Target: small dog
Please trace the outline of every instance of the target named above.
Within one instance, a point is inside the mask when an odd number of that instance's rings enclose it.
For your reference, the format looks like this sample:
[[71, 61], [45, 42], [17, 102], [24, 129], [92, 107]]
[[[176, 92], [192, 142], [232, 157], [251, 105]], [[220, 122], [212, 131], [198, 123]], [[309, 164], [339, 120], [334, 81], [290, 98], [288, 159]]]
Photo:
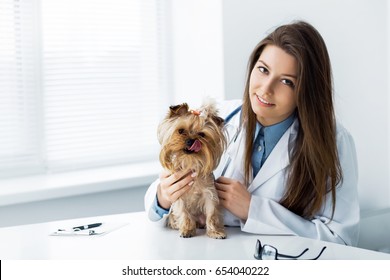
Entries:
[[168, 226], [174, 229], [179, 229], [181, 237], [187, 238], [195, 235], [197, 226], [205, 224], [207, 235], [212, 238], [221, 239], [226, 239], [222, 215], [219, 205], [219, 199], [214, 184], [214, 177], [212, 173], [218, 165], [226, 144], [226, 138], [224, 132], [224, 120], [217, 115], [217, 111], [214, 103], [210, 102], [205, 104], [198, 110], [190, 110], [186, 103], [179, 105], [171, 106], [166, 118], [161, 122], [158, 128], [158, 139], [161, 145], [160, 157], [160, 161], [163, 167], [169, 170], [173, 173], [181, 170], [190, 172], [191, 171], [197, 173], [194, 182], [188, 191], [172, 204], [171, 212], [168, 218]]

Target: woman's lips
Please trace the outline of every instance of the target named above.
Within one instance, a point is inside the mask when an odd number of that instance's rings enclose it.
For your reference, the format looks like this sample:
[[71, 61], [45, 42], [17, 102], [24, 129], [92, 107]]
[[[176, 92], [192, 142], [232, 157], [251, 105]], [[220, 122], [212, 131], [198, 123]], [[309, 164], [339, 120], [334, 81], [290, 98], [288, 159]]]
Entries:
[[276, 105], [267, 101], [261, 97], [257, 95], [256, 96], [258, 100], [261, 104], [262, 105], [269, 107]]

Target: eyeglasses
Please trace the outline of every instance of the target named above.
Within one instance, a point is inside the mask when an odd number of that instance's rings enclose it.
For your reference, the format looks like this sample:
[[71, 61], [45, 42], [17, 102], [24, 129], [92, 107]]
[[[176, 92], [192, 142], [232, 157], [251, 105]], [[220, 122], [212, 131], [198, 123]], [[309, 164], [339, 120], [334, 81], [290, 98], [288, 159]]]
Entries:
[[[283, 260], [279, 258], [279, 257], [287, 259], [296, 259], [300, 258], [303, 254], [307, 252], [309, 249], [307, 248], [301, 253], [298, 255], [294, 256], [278, 253], [278, 251], [275, 247], [266, 244], [264, 245], [261, 244], [260, 240], [257, 240], [255, 252], [254, 257], [259, 260]], [[320, 252], [317, 257], [310, 259], [304, 259], [307, 260], [316, 260], [321, 256], [323, 252], [326, 248], [326, 246], [324, 246]]]

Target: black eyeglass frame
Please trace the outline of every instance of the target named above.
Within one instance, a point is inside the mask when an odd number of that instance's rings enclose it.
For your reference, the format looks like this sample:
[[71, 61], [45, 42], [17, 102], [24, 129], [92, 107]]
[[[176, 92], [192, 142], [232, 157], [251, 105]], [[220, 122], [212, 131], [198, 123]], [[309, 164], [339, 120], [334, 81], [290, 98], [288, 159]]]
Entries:
[[[277, 257], [280, 257], [293, 260], [297, 260], [310, 249], [308, 248], [304, 249], [299, 255], [294, 256], [290, 255], [282, 254], [278, 252], [277, 248], [271, 245], [266, 244], [262, 245], [260, 240], [258, 238], [256, 245], [256, 252], [255, 250], [254, 258], [258, 260], [262, 260], [262, 253], [264, 249], [265, 246], [268, 246], [275, 250], [275, 260], [284, 260]], [[299, 259], [302, 260], [317, 260], [322, 254], [327, 247], [325, 245], [321, 250], [319, 254], [314, 258], [308, 259]]]

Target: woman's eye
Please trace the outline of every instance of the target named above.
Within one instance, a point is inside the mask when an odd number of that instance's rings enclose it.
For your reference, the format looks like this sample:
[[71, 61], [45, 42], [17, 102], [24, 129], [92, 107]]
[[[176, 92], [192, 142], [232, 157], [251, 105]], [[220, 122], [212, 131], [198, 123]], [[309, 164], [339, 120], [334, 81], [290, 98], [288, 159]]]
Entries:
[[179, 134], [183, 134], [184, 133], [184, 129], [179, 129], [178, 132]]
[[262, 66], [258, 66], [260, 67], [257, 67], [261, 73], [263, 73], [267, 74], [268, 73], [268, 69]]
[[205, 137], [205, 133], [201, 132], [197, 134], [199, 135], [199, 136], [203, 138]]
[[282, 82], [282, 83], [291, 87], [292, 88], [296, 87], [295, 86], [293, 82], [292, 81], [287, 79], [283, 79]]

